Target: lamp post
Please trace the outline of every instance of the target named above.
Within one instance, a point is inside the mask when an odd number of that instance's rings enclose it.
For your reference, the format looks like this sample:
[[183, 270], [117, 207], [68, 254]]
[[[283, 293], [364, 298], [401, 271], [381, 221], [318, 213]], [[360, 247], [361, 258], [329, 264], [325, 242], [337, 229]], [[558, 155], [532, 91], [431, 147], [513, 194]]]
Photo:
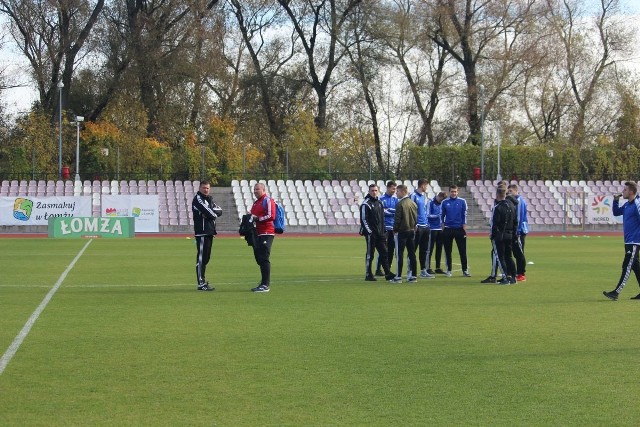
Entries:
[[286, 171], [286, 175], [287, 181], [289, 178], [289, 157], [288, 144], [285, 148], [285, 155]]
[[480, 114], [480, 135], [481, 141], [480, 139], [481, 149], [481, 178], [484, 182], [484, 139], [483, 135], [484, 119], [484, 89], [485, 89], [483, 85], [478, 85], [478, 89], [480, 97], [480, 104], [481, 109]]
[[498, 151], [497, 156], [497, 175], [496, 179], [497, 181], [501, 181], [502, 180], [501, 171], [501, 131], [499, 125], [496, 130], [497, 136], [497, 147]]
[[205, 180], [205, 146], [203, 143], [201, 146], [201, 175], [200, 180], [203, 181]]
[[80, 181], [79, 168], [79, 144], [80, 126], [80, 122], [84, 122], [84, 117], [82, 116], [76, 116], [76, 120], [75, 121], [77, 132], [76, 131], [77, 136], [76, 141], [76, 156], [75, 181]]
[[243, 145], [243, 150], [242, 171], [242, 179], [245, 179], [246, 169], [246, 145]]
[[58, 178], [60, 180], [62, 180], [62, 89], [64, 85], [62, 81], [59, 81], [57, 85], [59, 92], [59, 147]]

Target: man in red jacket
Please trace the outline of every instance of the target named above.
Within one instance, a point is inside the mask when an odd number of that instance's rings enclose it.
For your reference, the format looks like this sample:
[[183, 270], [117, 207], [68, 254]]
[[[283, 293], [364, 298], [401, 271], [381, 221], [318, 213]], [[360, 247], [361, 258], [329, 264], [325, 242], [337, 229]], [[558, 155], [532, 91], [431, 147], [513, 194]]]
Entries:
[[261, 281], [257, 287], [250, 289], [254, 292], [260, 292], [262, 293], [270, 291], [270, 257], [271, 247], [275, 236], [274, 221], [276, 214], [276, 208], [275, 201], [266, 194], [265, 184], [260, 183], [255, 184], [253, 192], [256, 199], [250, 211], [253, 219], [256, 225], [256, 237], [253, 245], [254, 255], [257, 264], [259, 265], [261, 274]]

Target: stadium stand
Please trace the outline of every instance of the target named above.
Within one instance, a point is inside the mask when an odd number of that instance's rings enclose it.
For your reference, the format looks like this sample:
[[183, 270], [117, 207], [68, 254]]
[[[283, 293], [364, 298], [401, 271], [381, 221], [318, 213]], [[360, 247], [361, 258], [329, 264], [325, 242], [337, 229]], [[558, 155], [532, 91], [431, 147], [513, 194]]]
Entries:
[[[590, 224], [586, 212], [592, 202], [594, 196], [605, 196], [619, 193], [622, 185], [620, 181], [589, 181], [531, 180], [525, 181], [510, 181], [519, 185], [520, 193], [528, 202], [529, 221], [530, 225], [548, 226], [553, 225], [570, 225], [577, 226], [583, 224]], [[495, 187], [498, 181], [467, 181], [466, 189], [470, 192], [483, 214], [485, 219], [489, 220], [493, 203]], [[617, 224], [615, 220], [609, 224]]]
[[[257, 181], [267, 185], [269, 194], [283, 205], [287, 213], [287, 225], [299, 230], [320, 231], [325, 228], [356, 231], [359, 225], [359, 207], [371, 183], [376, 183], [383, 193], [386, 189], [384, 180], [232, 180], [230, 188], [212, 187], [212, 196], [228, 213], [219, 219], [220, 229], [224, 231], [236, 231], [241, 216], [249, 210], [254, 202], [253, 187]], [[4, 180], [0, 182], [0, 196], [88, 196], [92, 197], [92, 212], [96, 217], [101, 214], [101, 195], [158, 195], [160, 224], [168, 230], [181, 231], [190, 231], [192, 226], [191, 200], [199, 187], [201, 181], [125, 180], [64, 181]], [[529, 223], [532, 230], [553, 229], [560, 227], [588, 225], [589, 221], [586, 212], [595, 196], [619, 193], [623, 184], [619, 181], [520, 180], [511, 182], [519, 184], [520, 193], [528, 202]], [[485, 230], [490, 217], [496, 182], [491, 180], [479, 181], [468, 180], [460, 195], [466, 199], [469, 205], [469, 221], [472, 229]], [[443, 190], [434, 179], [428, 184], [427, 193], [430, 199]], [[399, 180], [413, 191], [417, 184], [416, 180]], [[611, 220], [610, 225], [618, 224]]]

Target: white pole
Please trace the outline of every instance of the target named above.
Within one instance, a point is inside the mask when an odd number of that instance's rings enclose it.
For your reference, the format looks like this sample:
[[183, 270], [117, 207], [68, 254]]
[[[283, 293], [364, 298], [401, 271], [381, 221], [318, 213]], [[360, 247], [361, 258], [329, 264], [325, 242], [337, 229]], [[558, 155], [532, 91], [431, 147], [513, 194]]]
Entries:
[[499, 127], [496, 128], [497, 140], [498, 155], [497, 158], [497, 181], [501, 181], [502, 180], [501, 171], [501, 132]]
[[480, 118], [481, 122], [480, 124], [481, 128], [480, 130], [481, 134], [480, 135], [481, 139], [480, 144], [481, 142], [481, 178], [484, 182], [484, 86], [479, 84], [478, 88], [480, 97], [480, 106], [481, 110], [480, 114], [481, 114]]
[[75, 181], [80, 181], [79, 168], [79, 138], [80, 122], [84, 121], [84, 117], [82, 116], [76, 116], [76, 122], [75, 122], [77, 130], [76, 152], [76, 166]]
[[64, 86], [63, 81], [59, 81], [57, 85], [59, 89], [59, 145], [59, 150], [58, 179], [61, 180], [62, 178], [62, 89]]

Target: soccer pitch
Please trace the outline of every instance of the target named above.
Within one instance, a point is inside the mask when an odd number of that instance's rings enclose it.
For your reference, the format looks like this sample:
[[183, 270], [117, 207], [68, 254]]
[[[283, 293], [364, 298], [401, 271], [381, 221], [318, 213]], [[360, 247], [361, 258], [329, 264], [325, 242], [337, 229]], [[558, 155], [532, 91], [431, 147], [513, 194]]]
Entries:
[[[53, 286], [60, 285], [0, 375], [0, 423], [4, 426], [112, 426], [116, 425], [183, 426], [472, 425], [636, 425], [640, 416], [640, 382], [638, 324], [640, 301], [628, 300], [640, 291], [633, 275], [617, 303], [605, 299], [600, 292], [612, 289], [617, 281], [624, 251], [622, 237], [528, 237], [528, 281], [511, 286], [479, 284], [489, 271], [489, 240], [485, 237], [469, 237], [470, 278], [463, 278], [458, 266], [453, 277], [399, 284], [364, 282], [364, 239], [357, 237], [298, 237], [286, 235], [276, 238], [272, 254], [272, 291], [266, 295], [250, 293], [260, 277], [249, 247], [239, 238], [216, 238], [207, 275], [216, 292], [195, 291], [195, 246], [191, 239], [140, 238], [125, 240], [0, 239], [0, 356], [6, 352]], [[454, 263], [459, 260], [454, 246]]]

